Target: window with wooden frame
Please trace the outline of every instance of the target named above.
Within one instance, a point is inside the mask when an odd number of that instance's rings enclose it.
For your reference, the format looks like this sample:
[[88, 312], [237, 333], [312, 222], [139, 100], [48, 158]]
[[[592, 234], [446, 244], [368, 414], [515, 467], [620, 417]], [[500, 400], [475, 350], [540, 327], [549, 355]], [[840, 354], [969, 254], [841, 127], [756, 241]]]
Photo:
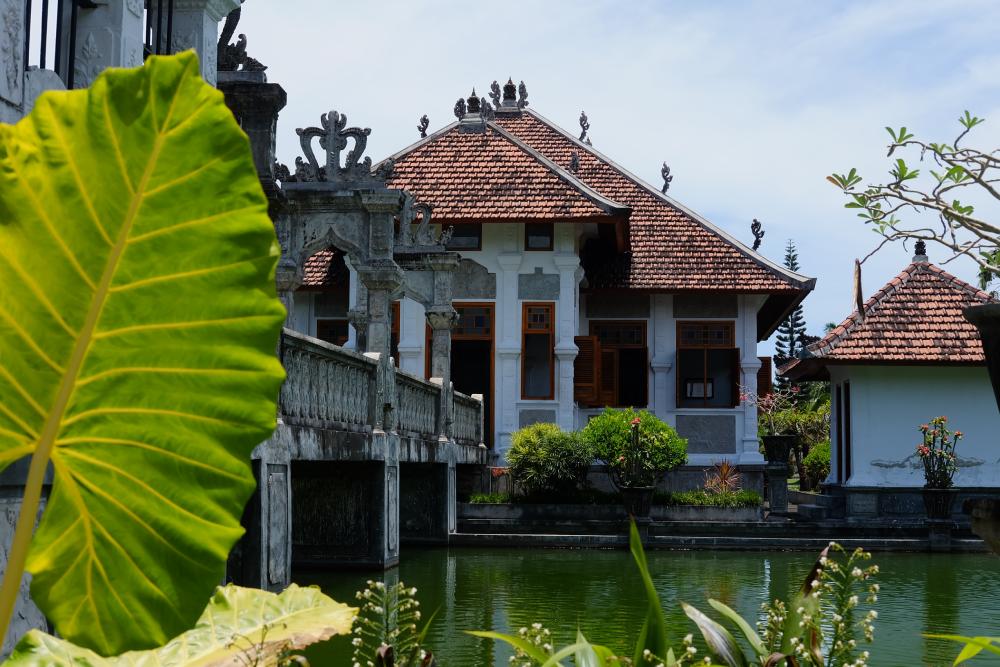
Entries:
[[549, 251], [553, 250], [554, 244], [554, 227], [553, 223], [526, 223], [524, 226], [525, 237], [524, 242], [524, 247], [525, 251]]
[[447, 244], [448, 250], [457, 250], [478, 251], [482, 249], [482, 224], [458, 224], [453, 226], [453, 231], [450, 239]]
[[576, 337], [575, 341], [580, 351], [574, 365], [574, 399], [582, 405], [596, 407], [646, 407], [648, 403], [648, 351], [646, 341], [647, 322], [643, 320], [609, 321], [594, 320], [590, 322], [590, 336]]
[[549, 400], [554, 398], [554, 350], [555, 336], [554, 303], [524, 303], [522, 307], [522, 366], [521, 370], [522, 380], [522, 399], [532, 399]]
[[677, 407], [682, 408], [726, 408], [738, 406], [739, 400], [740, 352], [735, 343], [735, 321], [718, 321], [688, 322], [682, 321], [677, 323]]

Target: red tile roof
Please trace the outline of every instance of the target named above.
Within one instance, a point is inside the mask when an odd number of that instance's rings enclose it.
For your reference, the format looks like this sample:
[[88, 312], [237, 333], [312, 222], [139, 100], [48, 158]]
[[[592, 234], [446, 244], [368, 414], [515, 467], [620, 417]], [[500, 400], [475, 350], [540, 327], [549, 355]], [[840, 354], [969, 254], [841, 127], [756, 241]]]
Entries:
[[432, 205], [434, 222], [565, 221], [569, 222], [582, 220], [610, 222], [626, 219], [628, 211], [625, 207], [606, 199], [573, 177], [571, 173], [550, 162], [497, 126], [488, 126], [484, 132], [466, 132], [456, 123], [396, 156], [393, 176], [387, 183], [388, 187], [408, 190], [420, 202]]
[[316, 252], [305, 262], [303, 288], [308, 289], [343, 287], [349, 285], [349, 274], [343, 259], [344, 253], [336, 248], [331, 248]]
[[677, 292], [684, 291], [719, 291], [753, 293], [782, 292], [806, 292], [814, 286], [814, 280], [792, 273], [762, 257], [610, 160], [530, 109], [518, 114], [497, 114], [496, 123], [557, 164], [568, 164], [574, 151], [579, 157], [580, 167], [576, 174], [577, 178], [608, 197], [632, 208], [629, 222], [631, 252], [588, 275], [591, 288], [622, 288]]
[[828, 363], [920, 364], [985, 364], [985, 359], [978, 330], [963, 317], [962, 310], [967, 307], [996, 301], [990, 295], [959, 279], [937, 266], [923, 261], [912, 263], [865, 302], [863, 307], [864, 319], [855, 312], [819, 341], [806, 347], [812, 357], [791, 362], [779, 371], [792, 377], [801, 377]]

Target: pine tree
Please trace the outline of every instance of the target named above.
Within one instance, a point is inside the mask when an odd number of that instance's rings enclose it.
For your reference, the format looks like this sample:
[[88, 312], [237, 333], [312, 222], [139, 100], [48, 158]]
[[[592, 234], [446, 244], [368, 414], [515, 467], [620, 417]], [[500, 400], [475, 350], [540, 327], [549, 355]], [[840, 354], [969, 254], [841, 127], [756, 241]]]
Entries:
[[[806, 328], [802, 307], [799, 303], [779, 325], [776, 338], [774, 363], [775, 367], [779, 367], [798, 355], [803, 348], [802, 338], [805, 334]], [[788, 269], [796, 272], [800, 270], [796, 248], [793, 240], [789, 239], [786, 245], [784, 264]], [[775, 383], [776, 388], [782, 390], [787, 389], [790, 384], [786, 378], [778, 376]]]

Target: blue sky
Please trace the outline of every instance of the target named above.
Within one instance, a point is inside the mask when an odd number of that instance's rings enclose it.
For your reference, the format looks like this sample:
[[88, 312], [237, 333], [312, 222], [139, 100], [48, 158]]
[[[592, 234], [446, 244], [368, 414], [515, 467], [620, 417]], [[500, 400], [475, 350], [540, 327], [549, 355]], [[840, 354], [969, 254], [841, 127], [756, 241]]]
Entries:
[[[752, 217], [765, 223], [764, 254], [780, 261], [787, 238], [797, 242], [802, 272], [818, 278], [817, 288], [804, 303], [810, 333], [820, 334], [826, 321], [840, 322], [851, 310], [852, 262], [874, 248], [879, 238], [854, 217], [824, 176], [856, 165], [864, 176], [882, 179], [887, 167], [885, 125], [905, 125], [931, 140], [953, 139], [958, 117], [965, 108], [988, 119], [967, 143], [991, 150], [1000, 145], [1000, 6], [996, 0], [897, 0], [845, 2], [772, 0], [752, 2], [582, 1], [424, 2], [416, 1], [344, 2], [248, 0], [238, 31], [248, 34], [250, 54], [269, 65], [268, 78], [287, 89], [289, 102], [279, 121], [278, 158], [290, 164], [299, 152], [294, 128], [317, 124], [319, 114], [334, 108], [348, 115], [351, 124], [372, 128], [368, 153], [378, 160], [417, 139], [417, 118], [428, 113], [432, 130], [451, 121], [454, 101], [474, 87], [483, 96], [494, 79], [525, 80], [532, 108], [574, 132], [581, 109], [587, 110], [594, 146], [653, 184], [660, 184], [659, 165], [665, 160], [675, 173], [670, 195], [749, 243]], [[913, 250], [889, 245], [865, 264], [863, 284], [867, 296], [907, 264]], [[975, 281], [975, 265], [959, 260], [945, 267], [966, 280]], [[943, 249], [931, 248], [931, 261], [944, 261]]]

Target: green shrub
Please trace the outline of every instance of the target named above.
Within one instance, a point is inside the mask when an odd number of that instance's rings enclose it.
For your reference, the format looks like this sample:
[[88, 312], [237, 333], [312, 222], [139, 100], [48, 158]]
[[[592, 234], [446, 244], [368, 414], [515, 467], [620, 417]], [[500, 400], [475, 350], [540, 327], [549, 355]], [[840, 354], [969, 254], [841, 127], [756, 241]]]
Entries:
[[587, 471], [594, 458], [591, 448], [582, 442], [576, 433], [562, 431], [557, 425], [549, 423], [538, 423], [519, 430], [512, 435], [512, 444], [507, 456], [509, 473], [518, 490], [528, 496], [570, 494], [585, 483]]
[[761, 495], [755, 492], [747, 490], [733, 491], [727, 491], [716, 493], [710, 493], [703, 490], [692, 490], [692, 491], [668, 493], [658, 493], [654, 495], [654, 504], [671, 506], [688, 505], [733, 508], [758, 507], [763, 503]]
[[[621, 410], [606, 408], [603, 413], [591, 419], [581, 433], [581, 437], [597, 458], [605, 463], [617, 484], [628, 486], [653, 486], [667, 472], [685, 463], [687, 459], [686, 451], [687, 441], [679, 436], [673, 428], [647, 411], [637, 411], [631, 408]], [[639, 419], [639, 451], [636, 453], [632, 440], [631, 425], [634, 419]], [[642, 465], [634, 465], [637, 459]]]
[[504, 493], [474, 493], [470, 495], [469, 503], [474, 504], [505, 504], [511, 502], [511, 495]]
[[831, 453], [830, 444], [828, 441], [814, 446], [803, 460], [803, 466], [806, 473], [812, 482], [812, 486], [818, 485], [830, 474], [831, 466]]

